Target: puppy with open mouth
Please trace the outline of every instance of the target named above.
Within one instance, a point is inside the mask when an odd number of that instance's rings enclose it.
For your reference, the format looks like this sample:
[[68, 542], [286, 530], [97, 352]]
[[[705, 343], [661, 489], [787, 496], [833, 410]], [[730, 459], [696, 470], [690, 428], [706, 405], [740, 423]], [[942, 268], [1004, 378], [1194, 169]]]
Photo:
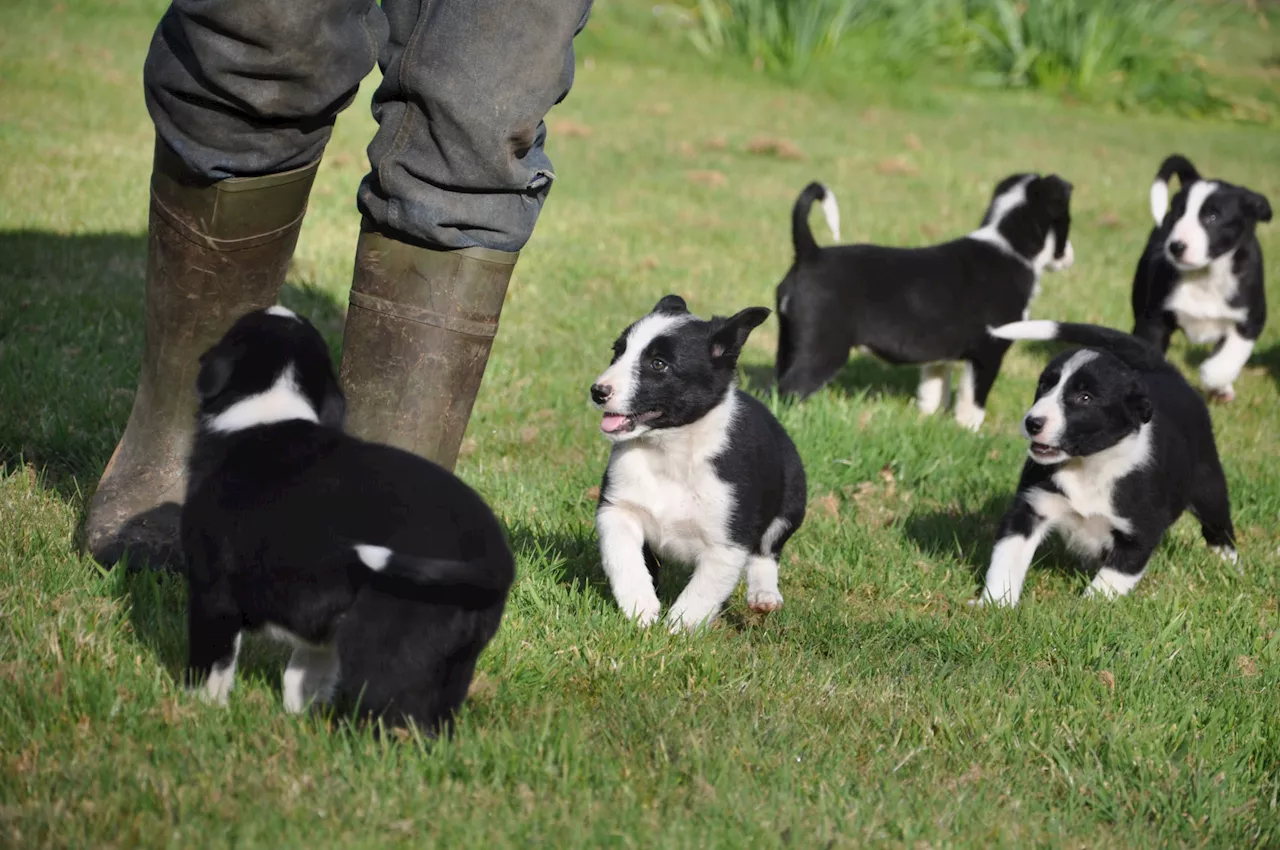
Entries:
[[1047, 321], [1022, 321], [991, 329], [992, 335], [1005, 340], [1060, 340], [1088, 346], [1056, 356], [1041, 374], [1034, 403], [1022, 422], [1022, 432], [1031, 443], [1013, 503], [1002, 519], [980, 602], [1015, 606], [1036, 549], [1051, 530], [1061, 532], [1071, 547], [1100, 564], [1087, 594], [1111, 597], [1128, 594], [1143, 576], [1149, 559], [1168, 528], [1189, 508], [1199, 520], [1206, 543], [1230, 562], [1237, 562], [1228, 492], [1205, 402], [1156, 349], [1134, 336], [1103, 327]]
[[[1186, 157], [1174, 154], [1163, 162], [1150, 189], [1150, 202], [1155, 224], [1135, 272], [1131, 302], [1135, 318], [1134, 334], [1167, 352], [1173, 332], [1180, 328], [1191, 343], [1215, 345], [1213, 353], [1200, 367], [1200, 382], [1209, 397], [1223, 401], [1234, 400], [1234, 382], [1249, 359], [1267, 320], [1263, 256], [1255, 231], [1257, 224], [1272, 220], [1272, 209], [1266, 197], [1249, 189], [1220, 180], [1204, 179]], [[1168, 182], [1177, 174], [1181, 187], [1170, 203]]]
[[591, 399], [602, 412], [600, 430], [614, 444], [603, 479], [596, 519], [603, 565], [621, 611], [647, 627], [662, 613], [655, 587], [659, 556], [693, 564], [693, 576], [668, 613], [671, 630], [692, 630], [714, 618], [746, 571], [748, 605], [759, 613], [777, 610], [783, 602], [778, 583], [778, 560], [784, 544], [799, 527], [805, 515], [806, 477], [798, 452], [781, 425], [762, 403], [735, 387], [737, 359], [751, 331], [770, 314], [766, 307], [747, 308], [731, 317], [703, 320], [690, 313], [683, 298], [669, 294], [646, 316], [629, 326], [614, 343], [612, 363], [591, 386]]

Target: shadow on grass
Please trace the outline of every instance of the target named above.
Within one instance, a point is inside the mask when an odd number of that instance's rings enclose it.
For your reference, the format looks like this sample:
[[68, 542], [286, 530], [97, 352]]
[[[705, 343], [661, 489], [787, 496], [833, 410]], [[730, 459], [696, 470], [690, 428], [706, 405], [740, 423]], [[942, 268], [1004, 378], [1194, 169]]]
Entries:
[[[132, 403], [142, 351], [147, 238], [145, 234], [105, 233], [68, 235], [41, 231], [0, 231], [0, 397], [0, 466], [29, 464], [41, 470], [45, 486], [83, 509], [125, 426]], [[310, 317], [325, 336], [335, 357], [340, 352], [344, 306], [339, 299], [304, 281], [290, 281], [281, 292], [281, 302]]]
[[[981, 587], [994, 549], [998, 526], [1013, 497], [1012, 490], [989, 497], [979, 505], [961, 505], [942, 508], [917, 508], [902, 524], [903, 535], [924, 555], [933, 558], [953, 558], [969, 570], [976, 587]], [[1038, 551], [1033, 569], [1048, 569], [1074, 575], [1091, 572], [1095, 565], [1086, 564], [1068, 550], [1057, 535], [1051, 535]]]
[[[871, 355], [855, 353], [837, 375], [823, 388], [828, 391], [835, 390], [847, 396], [857, 395], [865, 392], [869, 397], [886, 396], [914, 396], [919, 378], [919, 371], [917, 366], [897, 366], [889, 364]], [[764, 365], [743, 365], [742, 370], [745, 377], [745, 388], [757, 394], [768, 394], [777, 384], [774, 364]]]
[[[130, 625], [137, 641], [176, 682], [182, 683], [187, 655], [187, 597], [185, 580], [181, 575], [145, 570], [119, 570], [116, 597], [128, 601]], [[237, 677], [262, 678], [279, 693], [281, 686], [281, 678], [289, 653], [289, 649], [268, 639], [249, 637], [237, 659]]]
[[[555, 581], [565, 587], [594, 595], [612, 607], [616, 603], [601, 564], [598, 540], [594, 530], [553, 530], [533, 524], [517, 523], [507, 527], [508, 540], [519, 561], [534, 561], [550, 565], [555, 571]], [[692, 566], [670, 560], [663, 560], [658, 563], [657, 593], [664, 609], [672, 604], [688, 582], [692, 571]]]

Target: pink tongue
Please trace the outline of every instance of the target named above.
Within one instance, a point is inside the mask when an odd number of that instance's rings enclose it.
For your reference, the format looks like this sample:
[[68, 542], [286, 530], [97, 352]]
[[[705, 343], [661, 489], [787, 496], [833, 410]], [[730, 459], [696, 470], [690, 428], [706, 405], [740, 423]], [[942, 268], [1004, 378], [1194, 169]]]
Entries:
[[628, 420], [628, 416], [617, 414], [604, 414], [600, 426], [602, 431], [606, 433], [612, 433], [623, 427]]

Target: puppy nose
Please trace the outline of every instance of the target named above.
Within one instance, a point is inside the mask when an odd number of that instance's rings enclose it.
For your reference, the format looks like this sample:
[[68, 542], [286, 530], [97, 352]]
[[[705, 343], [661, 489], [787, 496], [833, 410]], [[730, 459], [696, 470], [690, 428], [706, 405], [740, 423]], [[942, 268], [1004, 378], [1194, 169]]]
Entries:
[[1168, 243], [1168, 250], [1171, 255], [1179, 259], [1184, 253], [1186, 249], [1186, 243], [1180, 240], [1173, 240]]
[[590, 389], [591, 397], [594, 403], [599, 404], [603, 404], [607, 402], [612, 395], [613, 389], [612, 385], [593, 384]]
[[1025, 427], [1028, 434], [1033, 437], [1039, 434], [1043, 428], [1046, 421], [1046, 417], [1041, 417], [1027, 416], [1024, 422]]

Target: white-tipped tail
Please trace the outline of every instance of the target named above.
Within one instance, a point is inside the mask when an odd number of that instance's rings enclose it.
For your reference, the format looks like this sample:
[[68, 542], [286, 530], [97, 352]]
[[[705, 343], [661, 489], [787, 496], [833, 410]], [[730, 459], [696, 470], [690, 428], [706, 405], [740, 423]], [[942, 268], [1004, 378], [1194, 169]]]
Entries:
[[389, 548], [368, 544], [356, 544], [354, 548], [359, 559], [369, 568], [375, 571], [382, 571], [387, 565], [393, 552]]
[[1159, 226], [1163, 221], [1168, 208], [1169, 194], [1169, 189], [1167, 181], [1158, 179], [1153, 182], [1150, 191], [1150, 208], [1156, 225]]
[[281, 305], [274, 305], [267, 308], [265, 312], [269, 315], [297, 320], [299, 318], [295, 312]]
[[840, 242], [840, 217], [836, 199], [832, 191], [824, 185], [823, 189], [824, 193], [821, 206], [825, 219], [835, 241]]
[[998, 338], [1010, 340], [1053, 340], [1058, 338], [1059, 322], [1048, 320], [1028, 320], [1010, 323], [994, 328], [988, 328], [989, 334]]

